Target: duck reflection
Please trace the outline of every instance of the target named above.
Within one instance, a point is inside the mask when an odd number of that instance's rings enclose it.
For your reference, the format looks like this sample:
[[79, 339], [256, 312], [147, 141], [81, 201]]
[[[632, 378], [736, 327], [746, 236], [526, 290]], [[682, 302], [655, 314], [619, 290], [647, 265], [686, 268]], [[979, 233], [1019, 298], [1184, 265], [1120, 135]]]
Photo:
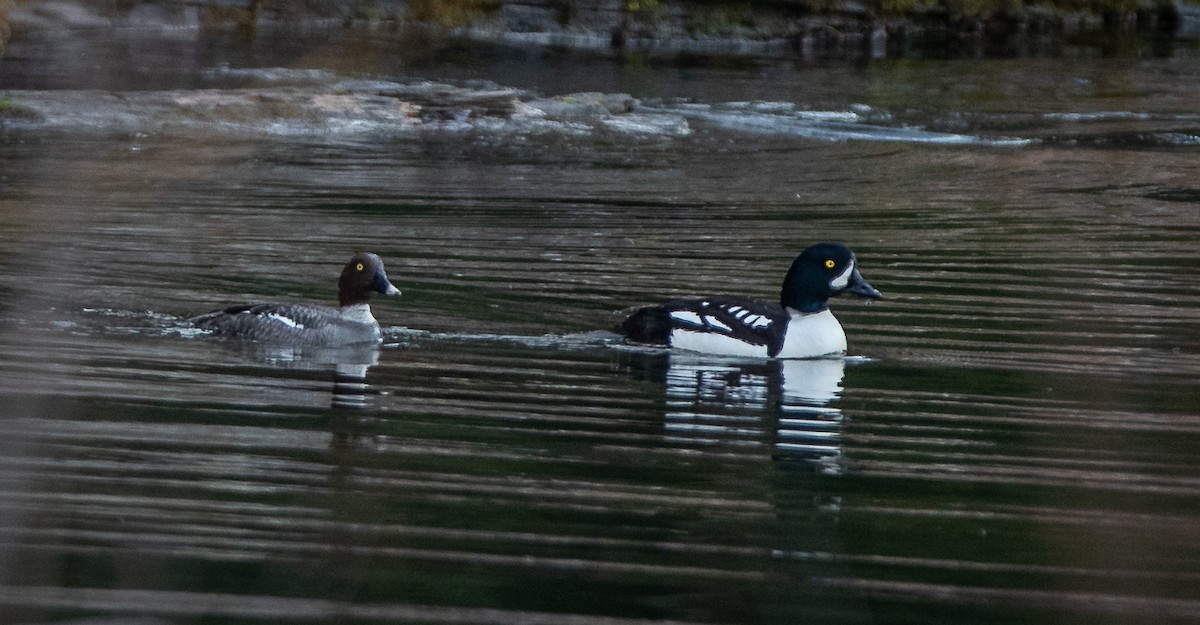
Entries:
[[665, 377], [666, 390], [665, 437], [669, 443], [692, 447], [740, 449], [769, 449], [776, 458], [781, 455], [814, 463], [823, 472], [840, 472], [842, 412], [829, 404], [840, 395], [845, 363], [844, 359], [716, 361], [710, 356], [672, 354], [668, 356]]
[[380, 347], [375, 344], [368, 344], [332, 347], [286, 346], [246, 342], [239, 344], [239, 348], [246, 357], [281, 369], [307, 371], [333, 371], [333, 380], [331, 390], [331, 408], [358, 410], [365, 408], [373, 392], [367, 381], [367, 375], [370, 368], [378, 364]]

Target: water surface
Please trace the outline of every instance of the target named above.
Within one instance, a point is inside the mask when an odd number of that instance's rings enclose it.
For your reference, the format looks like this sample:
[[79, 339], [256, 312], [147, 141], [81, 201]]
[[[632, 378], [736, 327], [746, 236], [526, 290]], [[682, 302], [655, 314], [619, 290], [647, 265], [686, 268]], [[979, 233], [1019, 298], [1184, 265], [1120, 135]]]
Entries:
[[[1160, 623], [1200, 621], [1200, 392], [1198, 185], [1196, 56], [1188, 50], [1163, 59], [1062, 58], [830, 67], [771, 66], [709, 70], [605, 65], [561, 77], [537, 63], [517, 72], [511, 58], [452, 71], [442, 62], [347, 68], [341, 41], [258, 63], [390, 80], [484, 78], [546, 94], [619, 90], [688, 118], [690, 134], [671, 137], [496, 131], [298, 135], [7, 128], [0, 143], [0, 464], [0, 621], [33, 624], [89, 616], [168, 622], [737, 623]], [[850, 340], [850, 359], [792, 363], [714, 359], [624, 346], [607, 332], [630, 306], [690, 295], [734, 293], [773, 299], [791, 258], [810, 241], [845, 241], [886, 300], [833, 302]], [[331, 301], [338, 268], [357, 248], [379, 252], [404, 296], [375, 303], [387, 340], [380, 349], [317, 352], [231, 344], [193, 332], [182, 319], [224, 304], [265, 299]], [[3, 73], [5, 89], [127, 89], [130, 73], [151, 76], [145, 90], [213, 86], [231, 52], [202, 38], [197, 54], [101, 58], [102, 72]], [[32, 66], [47, 49], [14, 43], [0, 70]], [[926, 133], [951, 133], [974, 141], [929, 141]], [[366, 370], [365, 387], [346, 377]]]

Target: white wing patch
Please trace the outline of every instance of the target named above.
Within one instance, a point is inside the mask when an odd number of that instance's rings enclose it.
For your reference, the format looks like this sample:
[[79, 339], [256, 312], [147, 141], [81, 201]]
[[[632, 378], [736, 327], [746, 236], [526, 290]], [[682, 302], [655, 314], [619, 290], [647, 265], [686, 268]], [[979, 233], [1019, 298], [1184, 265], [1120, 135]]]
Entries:
[[[670, 317], [675, 321], [686, 324], [730, 333], [734, 332], [733, 328], [713, 315], [702, 314], [694, 311], [681, 310], [669, 312]], [[756, 328], [770, 326], [770, 320], [758, 315], [753, 315], [749, 318], [755, 321], [746, 324]], [[736, 315], [741, 322], [747, 323], [741, 318], [749, 313], [740, 307], [732, 307], [728, 311], [732, 312], [732, 308], [740, 310], [740, 316]]]
[[772, 322], [770, 319], [761, 315], [753, 314], [740, 319], [746, 325], [753, 328], [766, 328], [771, 326]]
[[265, 316], [272, 320], [283, 324], [288, 327], [295, 329], [303, 329], [304, 326], [291, 318], [277, 313], [270, 313]]
[[749, 327], [759, 329], [769, 327], [772, 323], [770, 319], [762, 315], [756, 314], [751, 314], [750, 311], [741, 306], [734, 305], [724, 309], [743, 324]]
[[698, 325], [704, 325], [700, 317], [697, 313], [690, 311], [683, 310], [679, 311], [673, 311], [668, 314], [673, 320]]
[[722, 329], [726, 331], [732, 332], [732, 329], [727, 325], [718, 320], [714, 317], [710, 316], [706, 316], [705, 319], [706, 324], [710, 326]]
[[[680, 323], [710, 330], [732, 334], [737, 333], [728, 323], [711, 314], [706, 314], [692, 310], [678, 310], [668, 313], [673, 320]], [[727, 307], [722, 307], [722, 312], [727, 313], [735, 318], [740, 326], [750, 329], [759, 330], [771, 327], [773, 322], [769, 316], [753, 313], [741, 305], [732, 305]], [[701, 308], [711, 308], [712, 306], [709, 302], [705, 301], [700, 303]]]
[[852, 259], [843, 271], [830, 282], [830, 285], [833, 289], [838, 290], [844, 289], [848, 284], [855, 267], [855, 263]]

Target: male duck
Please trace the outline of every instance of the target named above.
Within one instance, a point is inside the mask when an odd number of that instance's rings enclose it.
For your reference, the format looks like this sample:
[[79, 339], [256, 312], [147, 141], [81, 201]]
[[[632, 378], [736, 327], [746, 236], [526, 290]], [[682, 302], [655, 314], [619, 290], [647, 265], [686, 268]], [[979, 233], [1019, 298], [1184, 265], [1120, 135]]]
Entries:
[[380, 328], [368, 304], [369, 294], [399, 295], [401, 291], [391, 284], [385, 272], [383, 262], [377, 255], [365, 252], [354, 255], [342, 271], [339, 281], [339, 307], [310, 304], [254, 304], [229, 307], [189, 319], [196, 326], [219, 334], [250, 340], [301, 346], [318, 346], [331, 347], [355, 344], [379, 342], [381, 338]]
[[827, 299], [846, 293], [870, 299], [879, 299], [883, 295], [862, 278], [854, 253], [842, 244], [820, 243], [808, 247], [793, 262], [784, 280], [779, 306], [740, 297], [716, 297], [699, 300], [679, 300], [637, 310], [621, 324], [618, 331], [634, 342], [661, 345], [719, 355], [783, 358], [810, 358], [843, 353], [847, 346], [844, 330], [827, 307]]

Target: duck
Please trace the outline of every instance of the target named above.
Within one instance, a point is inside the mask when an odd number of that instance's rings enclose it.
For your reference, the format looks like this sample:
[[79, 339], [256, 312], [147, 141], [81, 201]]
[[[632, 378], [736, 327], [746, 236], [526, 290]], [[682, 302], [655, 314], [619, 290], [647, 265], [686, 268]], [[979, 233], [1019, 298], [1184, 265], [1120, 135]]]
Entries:
[[748, 298], [723, 296], [698, 299], [683, 299], [637, 309], [619, 325], [618, 332], [631, 342], [723, 356], [793, 359], [828, 357], [844, 354], [847, 348], [846, 333], [828, 307], [828, 299], [845, 294], [871, 300], [882, 298], [882, 294], [862, 277], [855, 254], [845, 245], [838, 243], [818, 243], [805, 248], [793, 262], [784, 279], [778, 305]]
[[217, 310], [188, 319], [192, 325], [219, 335], [247, 340], [297, 346], [332, 347], [381, 342], [381, 330], [367, 302], [373, 293], [396, 297], [402, 293], [388, 278], [382, 261], [378, 255], [360, 251], [351, 258], [342, 271], [339, 280], [339, 306], [298, 303], [266, 303], [239, 305]]

